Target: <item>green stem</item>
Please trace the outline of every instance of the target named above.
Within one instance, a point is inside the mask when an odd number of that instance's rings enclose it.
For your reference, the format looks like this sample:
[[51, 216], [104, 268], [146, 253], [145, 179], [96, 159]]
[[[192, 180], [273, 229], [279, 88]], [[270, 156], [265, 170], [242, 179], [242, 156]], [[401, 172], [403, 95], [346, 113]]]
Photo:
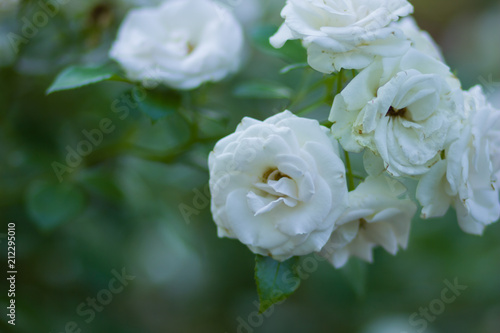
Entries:
[[346, 151], [344, 151], [345, 157], [346, 166], [347, 172], [346, 172], [348, 184], [348, 187], [349, 191], [353, 191], [355, 189], [354, 178], [352, 170], [352, 168], [349, 153]]

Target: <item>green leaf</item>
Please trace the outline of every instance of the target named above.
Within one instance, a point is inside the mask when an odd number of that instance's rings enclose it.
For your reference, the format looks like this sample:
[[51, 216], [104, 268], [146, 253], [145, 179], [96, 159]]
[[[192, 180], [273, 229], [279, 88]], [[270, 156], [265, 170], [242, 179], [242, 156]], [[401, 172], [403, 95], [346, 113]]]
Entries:
[[280, 70], [280, 74], [286, 74], [294, 70], [304, 68], [309, 68], [309, 64], [306, 62], [302, 63], [297, 63], [286, 66]]
[[[156, 121], [166, 117], [167, 116], [174, 113], [179, 109], [181, 102], [180, 96], [172, 92], [160, 92], [150, 91], [143, 89], [138, 90], [134, 90], [132, 96], [138, 105], [140, 110], [147, 115], [154, 121]], [[141, 91], [141, 95], [139, 95], [138, 91]]]
[[307, 52], [299, 40], [288, 41], [284, 46], [278, 49], [274, 48], [269, 42], [269, 38], [276, 33], [278, 28], [274, 26], [262, 26], [254, 29], [251, 33], [251, 37], [254, 44], [261, 52], [280, 58], [285, 61], [291, 63], [302, 63], [307, 62]]
[[94, 66], [71, 66], [62, 71], [45, 93], [48, 95], [54, 92], [78, 88], [100, 82], [109, 80], [129, 82], [129, 81], [120, 76], [120, 71], [116, 66], [107, 64], [108, 65]]
[[256, 81], [249, 81], [251, 82], [246, 82], [238, 86], [234, 91], [234, 95], [238, 97], [245, 98], [268, 99], [290, 99], [293, 95], [293, 91], [288, 87], [276, 82]]
[[98, 170], [94, 170], [90, 171], [85, 171], [78, 174], [78, 180], [81, 185], [88, 191], [101, 197], [117, 202], [123, 198], [123, 193], [117, 185], [112, 174], [110, 173]]
[[295, 257], [283, 262], [279, 262], [269, 257], [257, 255], [256, 258], [255, 277], [260, 303], [259, 310], [261, 314], [274, 304], [286, 299], [294, 292], [298, 289], [301, 280], [297, 273], [297, 267], [299, 258]]
[[173, 153], [177, 155], [186, 152], [184, 146], [191, 140], [191, 124], [178, 112], [177, 112], [169, 115], [169, 116], [153, 122], [145, 117], [139, 121], [135, 133], [129, 138], [129, 142], [137, 149], [137, 155], [150, 160], [154, 154], [158, 157], [169, 155]]
[[32, 183], [28, 191], [27, 206], [29, 214], [39, 227], [43, 230], [51, 230], [57, 227], [63, 223], [78, 215], [83, 209], [85, 205], [85, 195], [80, 188], [70, 183], [36, 182]]
[[215, 111], [207, 109], [199, 109], [196, 118], [196, 122], [199, 130], [198, 137], [202, 139], [209, 138], [222, 137], [228, 134], [229, 128], [228, 130], [228, 125], [230, 120], [229, 116], [220, 111]]
[[359, 296], [363, 296], [366, 290], [367, 276], [367, 268], [366, 263], [356, 258], [351, 258], [345, 266], [341, 270], [344, 276], [355, 292]]

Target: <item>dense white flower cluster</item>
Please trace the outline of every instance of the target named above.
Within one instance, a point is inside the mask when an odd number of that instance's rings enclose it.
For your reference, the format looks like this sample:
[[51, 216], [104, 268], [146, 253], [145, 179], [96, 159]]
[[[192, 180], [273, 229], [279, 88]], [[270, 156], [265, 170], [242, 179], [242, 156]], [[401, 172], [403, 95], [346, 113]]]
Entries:
[[464, 93], [466, 118], [459, 132], [459, 138], [452, 142], [447, 148], [445, 158], [434, 165], [428, 173], [421, 179], [417, 192], [417, 197], [423, 206], [423, 217], [438, 217], [444, 215], [451, 204], [456, 209], [459, 225], [465, 232], [473, 234], [482, 234], [486, 225], [493, 223], [500, 218], [500, 206], [497, 179], [500, 175], [500, 110], [495, 110], [487, 101], [481, 88], [477, 86]]
[[[445, 62], [443, 55], [428, 33], [421, 31], [412, 17], [399, 18], [412, 14], [413, 7], [405, 0], [328, 0], [288, 0], [282, 11], [284, 23], [270, 41], [273, 46], [281, 48], [287, 40], [300, 39], [308, 51], [309, 66], [323, 73], [340, 72], [344, 69], [355, 69], [360, 71], [334, 99], [329, 119], [332, 123], [331, 133], [346, 153], [365, 153], [364, 161], [368, 177], [349, 193], [345, 210], [345, 195], [331, 196], [346, 191], [336, 149], [329, 140], [317, 138], [324, 131], [305, 124], [310, 121], [291, 117], [289, 113], [273, 117], [262, 123], [246, 119], [236, 133], [218, 143], [210, 159], [211, 185], [213, 196], [212, 210], [221, 236], [236, 237], [256, 253], [270, 255], [279, 260], [316, 251], [337, 267], [342, 267], [352, 255], [371, 262], [373, 247], [380, 246], [392, 254], [407, 246], [411, 221], [418, 209], [400, 180], [408, 179], [418, 182], [416, 197], [422, 206], [422, 218], [443, 216], [452, 205], [456, 210], [459, 225], [466, 233], [481, 234], [486, 226], [500, 219], [500, 204], [497, 180], [500, 175], [500, 112], [488, 104], [482, 91], [478, 86], [465, 93]], [[245, 150], [243, 140], [247, 140], [257, 149], [250, 162], [235, 158]], [[235, 165], [236, 174], [226, 172], [232, 179], [225, 179], [225, 188], [221, 191], [219, 171], [226, 165]], [[279, 133], [276, 124], [284, 128], [280, 144], [265, 144]], [[317, 179], [325, 180], [325, 194], [318, 193]], [[294, 152], [295, 158], [286, 158], [286, 165], [281, 163], [282, 156]], [[275, 121], [282, 118], [291, 119], [301, 126], [290, 126], [290, 121]], [[262, 124], [272, 124], [272, 130], [261, 130]], [[310, 172], [311, 180], [304, 182], [304, 171]], [[310, 194], [306, 198], [299, 195], [304, 189]], [[312, 141], [317, 153], [311, 154]], [[345, 177], [353, 176], [349, 169]]]
[[[342, 267], [352, 255], [371, 262], [373, 248], [380, 246], [393, 255], [408, 244], [411, 222], [417, 210], [413, 197], [422, 205], [422, 218], [442, 217], [451, 206], [455, 208], [459, 226], [467, 233], [482, 234], [486, 226], [500, 219], [499, 185], [500, 169], [500, 111], [490, 105], [479, 86], [463, 92], [460, 82], [445, 63], [443, 55], [428, 33], [421, 30], [411, 16], [414, 7], [405, 0], [287, 0], [281, 14], [285, 21], [269, 42], [278, 49], [289, 40], [299, 39], [307, 50], [309, 66], [323, 73], [338, 75], [341, 79], [346, 68], [357, 74], [334, 99], [329, 117], [331, 129], [321, 126], [317, 121], [298, 117], [286, 111], [261, 121], [245, 117], [234, 133], [218, 142], [209, 158], [211, 207], [219, 236], [238, 239], [255, 253], [281, 260], [317, 252], [337, 267]], [[239, 68], [242, 57], [243, 38], [240, 25], [229, 11], [221, 16], [211, 0], [170, 0], [157, 8], [133, 10], [128, 16], [110, 53], [123, 67], [132, 80], [142, 80], [152, 71], [158, 74], [155, 78], [176, 89], [193, 89], [207, 81], [218, 81]], [[356, 183], [349, 162], [347, 170], [339, 154], [339, 142], [348, 159], [349, 153], [364, 153], [364, 166], [369, 176]], [[416, 193], [409, 193], [403, 184], [409, 181], [417, 182]]]
[[342, 267], [352, 255], [371, 262], [373, 247], [379, 245], [393, 254], [407, 245], [411, 219], [416, 211], [416, 205], [405, 195], [406, 189], [397, 179], [408, 179], [418, 182], [416, 197], [422, 206], [422, 218], [442, 217], [452, 205], [456, 209], [459, 226], [467, 233], [482, 234], [484, 227], [500, 219], [500, 208], [498, 178], [500, 174], [500, 112], [487, 103], [485, 95], [478, 86], [464, 93], [459, 82], [445, 63], [443, 55], [429, 34], [419, 28], [412, 17], [398, 19], [411, 13], [413, 8], [405, 1], [342, 1], [288, 0], [282, 12], [285, 21], [270, 43], [279, 48], [289, 39], [301, 39], [308, 52], [310, 66], [323, 73], [339, 72], [343, 69], [357, 69], [360, 73], [335, 97], [329, 119], [332, 123], [332, 133], [346, 152], [359, 153], [365, 151], [365, 167], [370, 176], [349, 194], [349, 208], [335, 224], [331, 237], [320, 253], [336, 267]]

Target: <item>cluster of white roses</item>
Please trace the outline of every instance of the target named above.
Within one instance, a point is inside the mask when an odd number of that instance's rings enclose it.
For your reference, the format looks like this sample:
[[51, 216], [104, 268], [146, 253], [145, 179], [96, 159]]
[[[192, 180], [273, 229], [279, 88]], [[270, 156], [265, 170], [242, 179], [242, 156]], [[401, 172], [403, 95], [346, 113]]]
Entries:
[[[218, 142], [209, 158], [212, 211], [220, 236], [238, 239], [256, 253], [280, 260], [316, 252], [329, 259], [335, 267], [342, 267], [352, 255], [371, 262], [373, 248], [380, 245], [392, 254], [407, 246], [411, 221], [417, 209], [401, 180], [412, 179], [418, 182], [416, 197], [422, 206], [422, 216], [426, 218], [443, 216], [452, 205], [456, 210], [460, 227], [467, 233], [481, 234], [487, 225], [500, 219], [500, 206], [497, 179], [500, 175], [500, 112], [488, 104], [481, 88], [475, 87], [467, 92], [462, 91], [459, 80], [453, 75], [431, 37], [419, 29], [410, 15], [414, 8], [407, 0], [288, 0], [282, 11], [284, 23], [269, 41], [274, 47], [281, 47], [290, 39], [300, 39], [308, 52], [308, 61], [311, 67], [325, 74], [351, 69], [359, 72], [334, 100], [329, 119], [333, 124], [330, 130], [314, 120], [297, 117], [287, 110], [264, 121], [245, 118], [234, 133]], [[175, 89], [193, 89], [208, 81], [218, 81], [239, 69], [243, 56], [243, 35], [241, 26], [229, 10], [211, 0], [169, 0], [158, 7], [133, 10], [125, 20], [109, 55], [120, 63], [132, 80], [156, 79]], [[352, 177], [352, 171], [345, 168], [339, 153], [339, 142], [346, 153], [364, 153], [364, 166], [369, 176], [349, 192], [346, 178]]]
[[[439, 50], [428, 34], [420, 30], [411, 16], [414, 7], [405, 0], [288, 0], [282, 12], [284, 23], [270, 41], [273, 46], [280, 47], [288, 40], [300, 39], [308, 52], [308, 62], [314, 69], [327, 74], [353, 68], [360, 72], [335, 98], [329, 119], [333, 124], [330, 131], [313, 120], [296, 117], [287, 110], [262, 122], [245, 117], [235, 133], [218, 142], [209, 158], [212, 211], [220, 236], [236, 238], [258, 254], [271, 256], [277, 260], [318, 252], [336, 267], [342, 267], [352, 255], [371, 262], [373, 247], [381, 246], [392, 254], [407, 246], [411, 221], [417, 209], [400, 180], [412, 179], [418, 182], [416, 197], [422, 206], [422, 218], [443, 216], [452, 205], [456, 210], [460, 227], [467, 233], [481, 234], [486, 226], [500, 219], [500, 205], [497, 179], [500, 175], [500, 112], [488, 104], [480, 86], [463, 92], [460, 83], [445, 63]], [[364, 153], [365, 168], [369, 176], [349, 193], [347, 188], [345, 167], [340, 157], [337, 139], [346, 153]]]

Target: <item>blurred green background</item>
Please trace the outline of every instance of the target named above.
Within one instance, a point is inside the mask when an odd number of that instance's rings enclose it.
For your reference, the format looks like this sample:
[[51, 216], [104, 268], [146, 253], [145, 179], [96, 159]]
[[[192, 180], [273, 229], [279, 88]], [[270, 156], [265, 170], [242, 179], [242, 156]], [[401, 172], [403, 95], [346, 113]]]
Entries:
[[[16, 223], [17, 245], [16, 327], [9, 326], [3, 309], [0, 319], [0, 332], [79, 332], [69, 322], [74, 322], [82, 332], [157, 333], [169, 332], [260, 332], [413, 333], [408, 317], [441, 296], [446, 278], [469, 287], [430, 324], [427, 333], [500, 333], [500, 224], [489, 227], [483, 237], [468, 236], [459, 230], [453, 211], [440, 220], [414, 221], [409, 248], [394, 257], [379, 249], [375, 251], [375, 264], [367, 265], [364, 277], [356, 269], [356, 261], [343, 271], [322, 262], [295, 294], [267, 317], [257, 317], [253, 254], [236, 240], [218, 239], [204, 192], [208, 179], [206, 159], [217, 139], [232, 132], [243, 116], [265, 118], [290, 106], [293, 112], [307, 104], [289, 106], [307, 77], [315, 81], [322, 75], [301, 69], [282, 75], [278, 71], [290, 62], [261, 51], [252, 41], [255, 32], [281, 23], [279, 12], [285, 1], [257, 0], [225, 1], [245, 24], [248, 44], [246, 65], [239, 74], [223, 82], [204, 86], [196, 92], [182, 95], [183, 107], [155, 123], [129, 101], [130, 84], [109, 82], [47, 96], [45, 92], [58, 73], [69, 65], [107, 62], [107, 51], [128, 8], [162, 2], [143, 0], [70, 0], [15, 53], [6, 37], [11, 32], [21, 35], [25, 18], [30, 19], [40, 10], [40, 1], [21, 1], [18, 7], [9, 8], [7, 0], [0, 0], [0, 232], [2, 270], [6, 271], [7, 223]], [[428, 30], [442, 48], [451, 68], [456, 71], [465, 89], [481, 82], [491, 100], [500, 108], [500, 3], [492, 0], [414, 0], [415, 15], [422, 28]], [[52, 167], [53, 162], [64, 163], [68, 146], [74, 148], [86, 137], [82, 132], [97, 129], [102, 119], [109, 118], [115, 128], [59, 183]], [[77, 313], [79, 306], [89, 298], [104, 297], [116, 270], [136, 277], [95, 312], [95, 318]], [[233, 88], [252, 80], [267, 81], [282, 98], [252, 98]], [[310, 115], [325, 121], [329, 110], [326, 104]], [[7, 285], [2, 278], [0, 308], [7, 307]], [[116, 103], [130, 112], [126, 118], [116, 111]], [[184, 218], [180, 209], [189, 207], [189, 219]], [[196, 112], [190, 106], [197, 102]]]

